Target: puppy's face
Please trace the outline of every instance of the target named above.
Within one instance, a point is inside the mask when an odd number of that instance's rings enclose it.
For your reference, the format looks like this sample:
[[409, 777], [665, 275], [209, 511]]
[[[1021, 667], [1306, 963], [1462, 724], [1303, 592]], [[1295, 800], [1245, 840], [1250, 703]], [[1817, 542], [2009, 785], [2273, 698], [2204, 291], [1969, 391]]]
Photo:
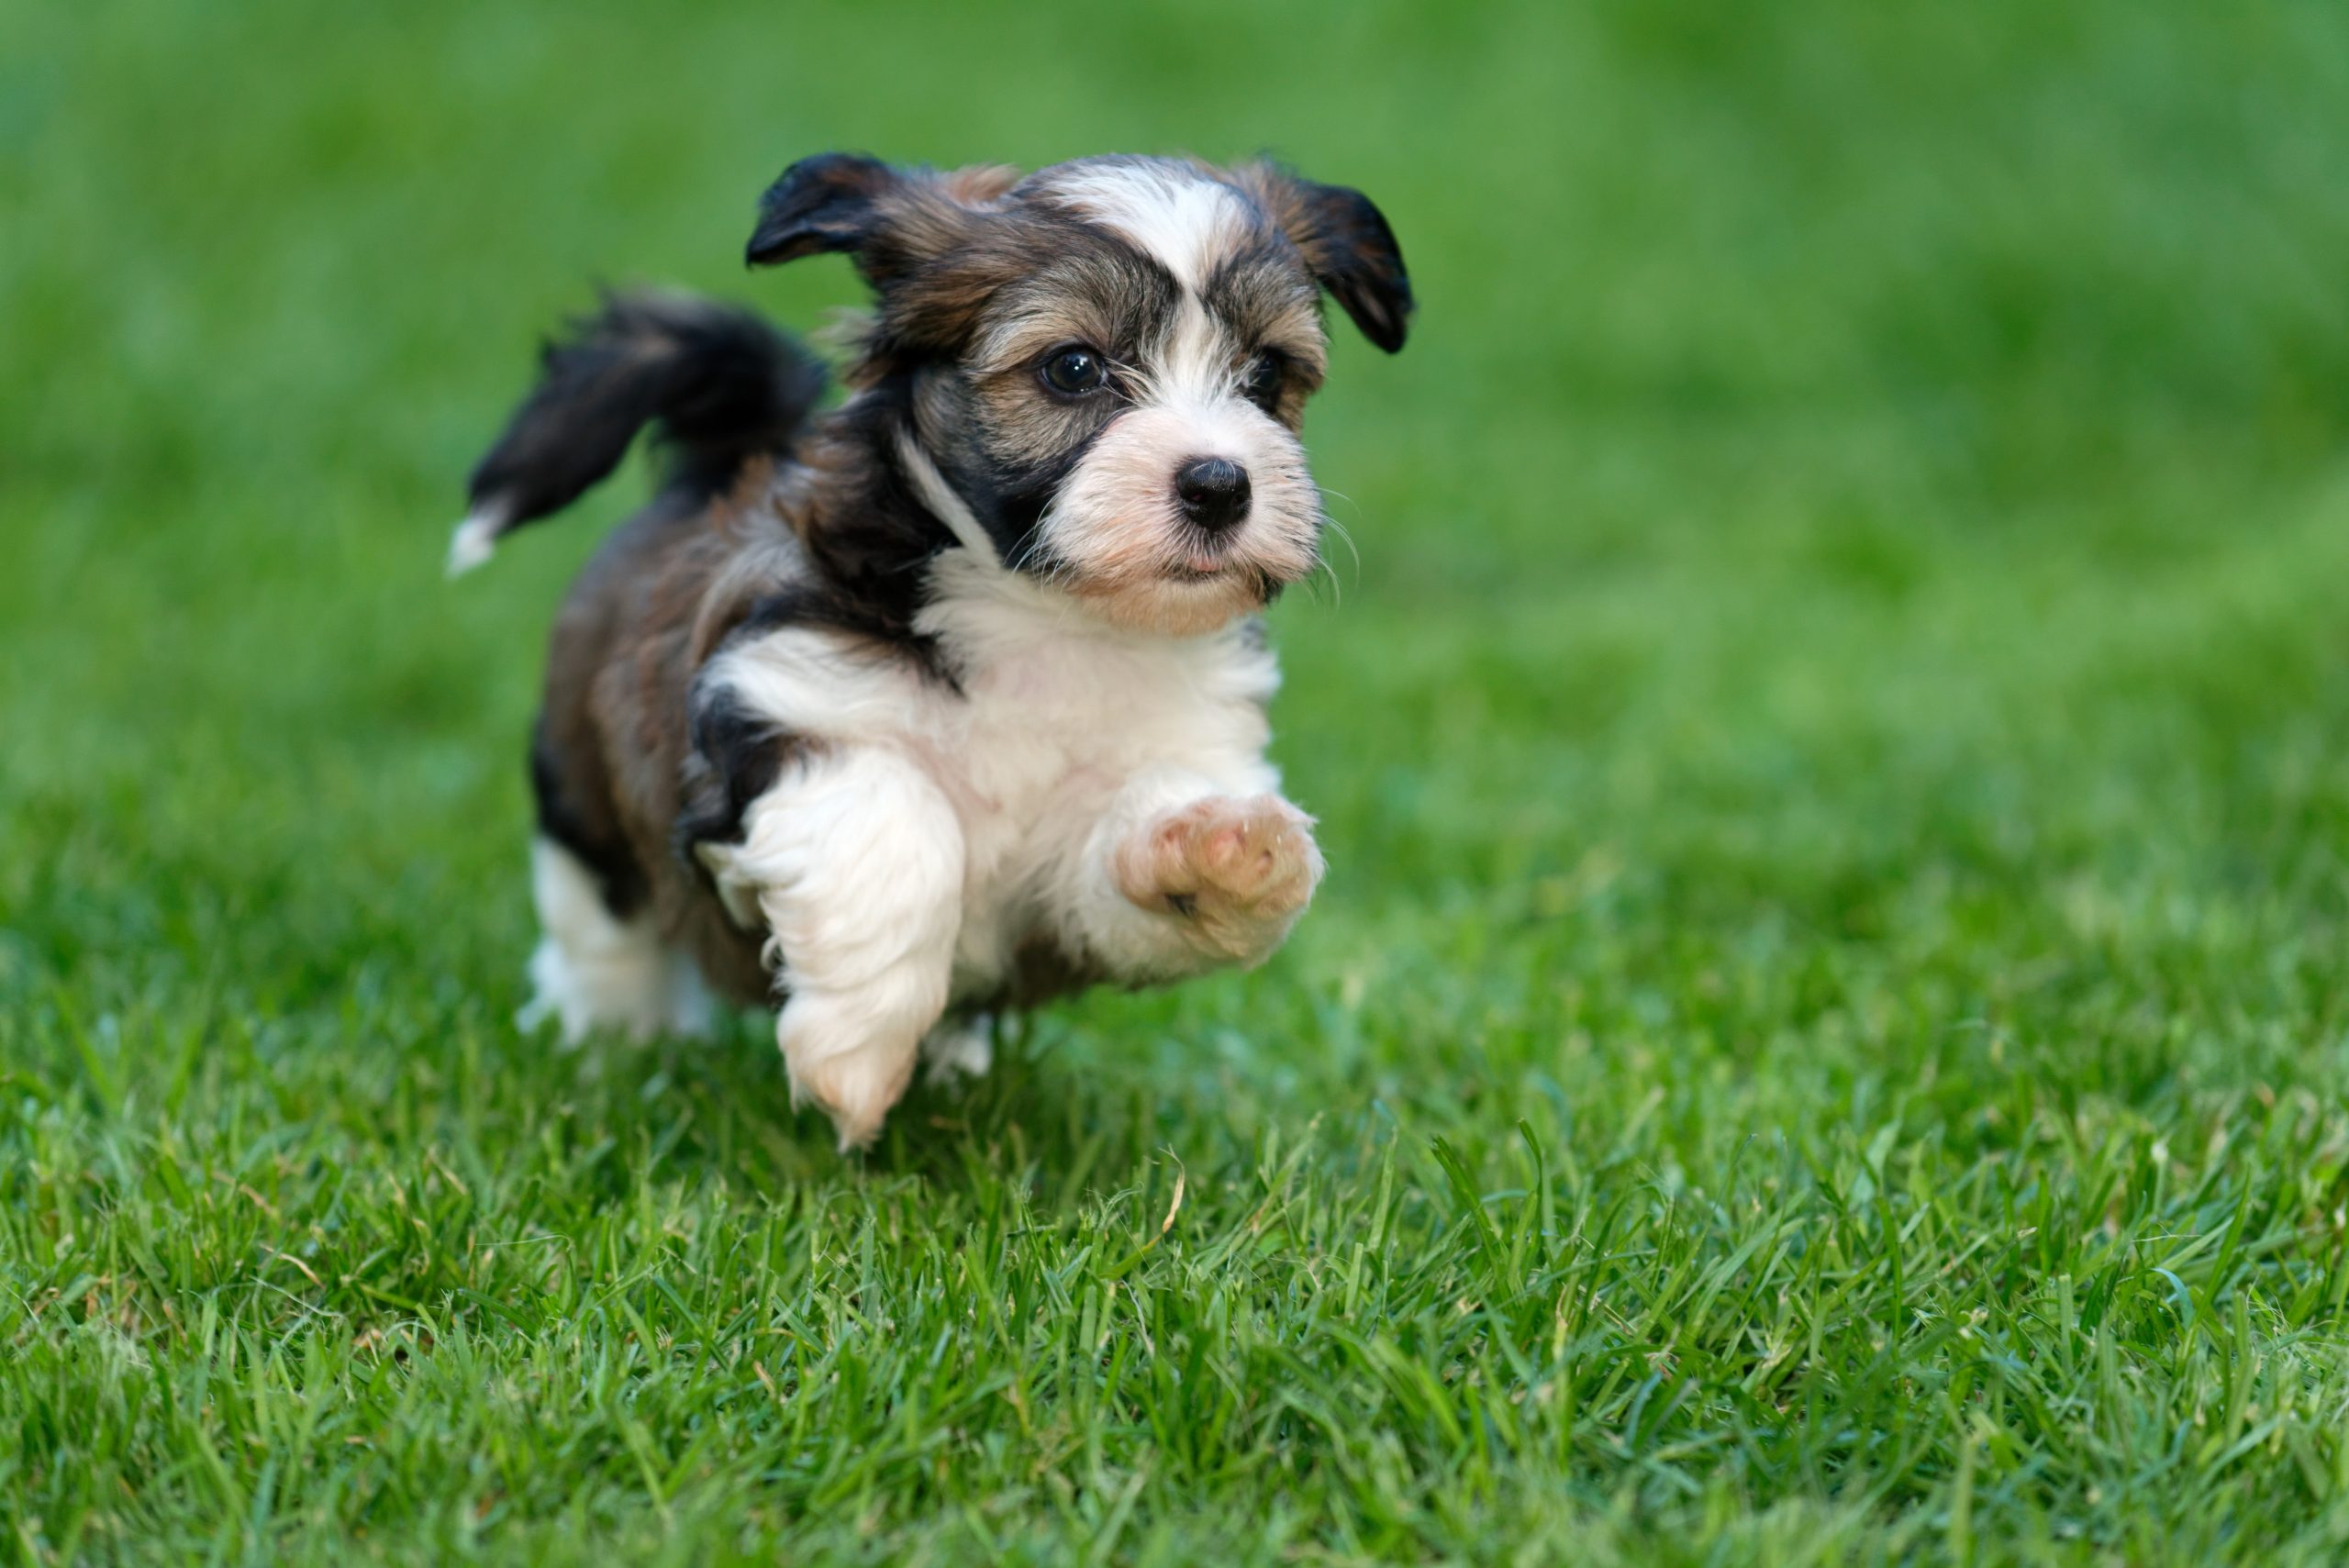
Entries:
[[825, 249], [852, 252], [879, 301], [852, 383], [904, 399], [914, 439], [984, 528], [1007, 565], [1053, 584], [1118, 625], [1178, 634], [1203, 631], [1257, 606], [1316, 566], [1322, 512], [1297, 434], [1304, 404], [1327, 365], [1319, 295], [1326, 287], [1382, 348], [1400, 347], [1411, 300], [1393, 235], [1367, 198], [1260, 165], [1228, 172], [1166, 159], [1097, 159], [1062, 165], [1016, 182], [1008, 172], [906, 172], [865, 160], [831, 157], [796, 164], [769, 194], [751, 258], [774, 261]]

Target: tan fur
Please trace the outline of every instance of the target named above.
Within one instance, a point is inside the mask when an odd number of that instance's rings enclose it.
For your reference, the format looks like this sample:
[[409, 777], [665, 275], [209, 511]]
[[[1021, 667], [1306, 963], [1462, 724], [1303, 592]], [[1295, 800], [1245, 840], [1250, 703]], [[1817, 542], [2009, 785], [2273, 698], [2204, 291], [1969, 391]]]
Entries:
[[673, 835], [680, 810], [690, 741], [684, 695], [708, 651], [761, 595], [780, 586], [776, 569], [798, 552], [788, 527], [772, 509], [723, 502], [705, 509], [646, 513], [619, 530], [584, 572], [557, 617], [551, 639], [542, 724], [570, 801], [620, 834], [650, 883], [651, 913], [662, 940], [689, 951], [715, 987], [740, 1002], [765, 1001], [772, 988], [756, 939], [729, 921], [674, 851]]
[[1113, 862], [1121, 892], [1139, 907], [1154, 911], [1186, 906], [1187, 929], [1202, 951], [1219, 959], [1252, 964], [1271, 952], [1308, 901], [1323, 872], [1323, 860], [1310, 832], [1311, 819], [1275, 795], [1243, 799], [1220, 796], [1205, 799], [1125, 840]]

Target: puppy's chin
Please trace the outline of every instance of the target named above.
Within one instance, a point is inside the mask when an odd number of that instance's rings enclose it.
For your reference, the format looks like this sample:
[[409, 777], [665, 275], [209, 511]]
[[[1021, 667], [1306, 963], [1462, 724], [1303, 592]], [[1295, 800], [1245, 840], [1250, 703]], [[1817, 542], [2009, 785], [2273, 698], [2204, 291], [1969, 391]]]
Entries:
[[1236, 564], [1209, 575], [1152, 573], [1121, 581], [1095, 578], [1063, 579], [1062, 585], [1098, 617], [1121, 629], [1175, 637], [1199, 636], [1215, 630], [1240, 617], [1264, 608], [1272, 584], [1262, 573]]

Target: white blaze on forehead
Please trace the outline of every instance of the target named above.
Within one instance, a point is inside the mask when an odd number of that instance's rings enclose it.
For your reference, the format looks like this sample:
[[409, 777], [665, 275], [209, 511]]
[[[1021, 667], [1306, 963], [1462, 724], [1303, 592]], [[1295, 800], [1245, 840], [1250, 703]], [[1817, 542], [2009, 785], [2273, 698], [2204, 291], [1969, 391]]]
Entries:
[[1085, 217], [1112, 230], [1164, 266], [1182, 290], [1171, 335], [1162, 346], [1155, 362], [1142, 367], [1155, 396], [1205, 403], [1232, 395], [1232, 350], [1206, 310], [1201, 295], [1218, 266], [1247, 239], [1251, 228], [1251, 209], [1236, 191], [1184, 165], [1160, 162], [1120, 162], [1074, 170], [1057, 187], [1057, 195]]
[[1188, 294], [1198, 295], [1218, 263], [1248, 231], [1249, 211], [1235, 190], [1179, 165], [1138, 162], [1111, 164], [1073, 172], [1057, 184], [1057, 195], [1090, 219], [1112, 229], [1163, 264]]

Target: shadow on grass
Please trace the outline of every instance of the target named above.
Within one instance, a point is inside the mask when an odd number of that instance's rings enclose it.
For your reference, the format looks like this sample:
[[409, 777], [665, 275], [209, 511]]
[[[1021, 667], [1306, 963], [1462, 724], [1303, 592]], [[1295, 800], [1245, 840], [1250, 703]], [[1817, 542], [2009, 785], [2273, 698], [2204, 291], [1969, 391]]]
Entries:
[[[829, 1121], [811, 1106], [795, 1109], [767, 1013], [747, 1012], [733, 1018], [709, 1040], [662, 1040], [640, 1046], [606, 1036], [571, 1051], [526, 1035], [511, 1038], [498, 1051], [519, 1061], [540, 1049], [571, 1064], [561, 1073], [574, 1106], [607, 1137], [640, 1141], [658, 1158], [628, 1173], [630, 1182], [659, 1174], [672, 1180], [742, 1179], [760, 1188], [909, 1176], [956, 1195], [1010, 1187], [1041, 1208], [1059, 1209], [1077, 1204], [1152, 1155], [1162, 1137], [1159, 1112], [1142, 1092], [1082, 1068], [1065, 1026], [1046, 1018], [999, 1033], [993, 1065], [984, 1076], [933, 1083], [919, 1072], [873, 1149], [840, 1153]], [[621, 1182], [607, 1195], [621, 1199], [629, 1187]]]

